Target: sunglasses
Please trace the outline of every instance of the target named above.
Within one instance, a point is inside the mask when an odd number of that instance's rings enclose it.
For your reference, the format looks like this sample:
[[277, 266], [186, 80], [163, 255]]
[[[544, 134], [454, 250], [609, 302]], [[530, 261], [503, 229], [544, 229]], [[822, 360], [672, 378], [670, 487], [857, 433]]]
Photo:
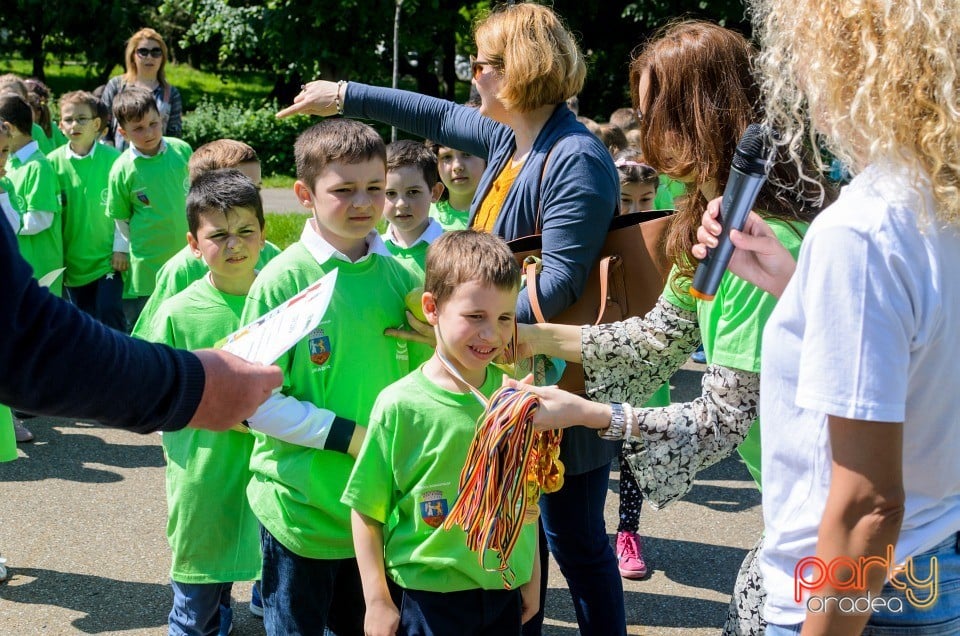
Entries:
[[158, 48], [137, 48], [136, 53], [139, 57], [144, 58], [149, 57], [158, 58], [162, 57], [163, 53], [161, 48], [157, 47]]
[[472, 77], [475, 80], [479, 79], [483, 72], [485, 67], [489, 66], [496, 69], [496, 66], [492, 62], [480, 60], [471, 55], [469, 58]]

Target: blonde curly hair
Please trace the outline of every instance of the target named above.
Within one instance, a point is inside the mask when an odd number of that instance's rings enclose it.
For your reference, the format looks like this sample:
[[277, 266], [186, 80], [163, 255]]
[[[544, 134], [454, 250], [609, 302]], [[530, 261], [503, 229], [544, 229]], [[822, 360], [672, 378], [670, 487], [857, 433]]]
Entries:
[[857, 172], [875, 161], [887, 159], [906, 165], [918, 176], [918, 185], [928, 175], [936, 207], [934, 214], [942, 223], [960, 224], [960, 16], [955, 2], [942, 0], [844, 0], [836, 2], [817, 0], [748, 0], [761, 45], [759, 60], [768, 120], [782, 134], [781, 141], [795, 158], [806, 143], [821, 144]]

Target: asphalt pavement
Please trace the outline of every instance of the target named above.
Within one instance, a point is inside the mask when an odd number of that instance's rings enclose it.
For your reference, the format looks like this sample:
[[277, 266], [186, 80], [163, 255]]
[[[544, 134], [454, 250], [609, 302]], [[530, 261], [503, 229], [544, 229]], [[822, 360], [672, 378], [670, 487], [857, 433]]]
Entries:
[[[169, 551], [165, 538], [164, 468], [159, 436], [136, 434], [86, 423], [41, 418], [28, 423], [38, 440], [20, 446], [20, 459], [0, 465], [0, 554], [6, 557], [13, 577], [0, 587], [0, 635], [113, 634], [127, 636], [160, 636], [166, 633], [166, 619], [172, 595], [168, 580]], [[703, 472], [687, 499], [659, 511], [645, 508], [640, 519], [645, 553], [653, 571], [645, 581], [624, 581], [629, 635], [698, 636], [717, 633], [724, 619], [729, 595], [739, 564], [760, 533], [759, 494], [739, 459], [733, 457]], [[553, 563], [547, 602], [545, 636], [575, 636], [576, 620], [561, 574]], [[264, 634], [262, 624], [247, 611], [250, 583], [235, 585], [235, 636]], [[702, 366], [690, 363], [673, 378], [673, 400], [686, 400], [698, 394]], [[614, 471], [606, 509], [607, 525], [613, 542], [616, 527], [619, 475]]]

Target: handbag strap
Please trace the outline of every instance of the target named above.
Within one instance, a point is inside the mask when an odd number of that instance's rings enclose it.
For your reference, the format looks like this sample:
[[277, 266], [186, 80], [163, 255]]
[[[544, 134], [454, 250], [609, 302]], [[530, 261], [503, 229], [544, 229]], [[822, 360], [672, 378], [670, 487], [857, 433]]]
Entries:
[[[603, 257], [598, 264], [600, 279], [600, 305], [594, 325], [599, 325], [606, 312], [606, 307], [609, 296], [609, 276], [611, 265], [617, 262], [620, 257], [615, 255]], [[525, 263], [526, 287], [531, 309], [538, 323], [548, 323], [544, 316], [539, 301], [536, 282], [537, 270], [537, 262]]]

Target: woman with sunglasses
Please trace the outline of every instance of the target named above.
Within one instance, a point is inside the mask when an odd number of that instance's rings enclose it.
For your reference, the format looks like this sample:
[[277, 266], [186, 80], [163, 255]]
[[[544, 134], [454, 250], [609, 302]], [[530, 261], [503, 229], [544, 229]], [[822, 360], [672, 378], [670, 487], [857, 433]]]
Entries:
[[[160, 115], [164, 120], [164, 136], [180, 137], [182, 133], [182, 102], [180, 93], [177, 88], [169, 84], [165, 76], [165, 67], [168, 56], [168, 49], [161, 36], [154, 30], [147, 27], [136, 32], [127, 40], [125, 52], [126, 73], [109, 79], [101, 96], [101, 100], [110, 110], [117, 94], [130, 85], [142, 86], [153, 92]], [[127, 145], [126, 140], [117, 132], [116, 123], [112, 122], [106, 140], [122, 151]]]
[[[414, 93], [347, 82], [316, 81], [308, 83], [293, 105], [279, 113], [279, 117], [299, 113], [327, 116], [338, 114], [377, 120], [486, 159], [487, 164], [471, 206], [471, 225], [509, 240], [542, 232], [542, 272], [536, 283], [543, 312], [549, 319], [576, 301], [601, 247], [619, 202], [619, 179], [609, 151], [576, 118], [564, 102], [581, 90], [587, 69], [575, 39], [552, 10], [539, 4], [504, 5], [474, 27], [477, 55], [472, 61], [473, 82], [483, 100], [479, 110]], [[565, 434], [561, 457], [566, 467], [565, 484], [560, 491], [541, 497], [541, 517], [548, 545], [567, 580], [583, 635], [615, 636], [626, 632], [622, 585], [615, 556], [606, 535], [603, 513], [611, 462], [618, 454], [620, 444], [599, 439], [595, 433], [582, 429]], [[523, 322], [535, 322], [526, 293], [520, 296], [516, 317]], [[542, 613], [527, 624], [524, 633], [539, 633]]]

